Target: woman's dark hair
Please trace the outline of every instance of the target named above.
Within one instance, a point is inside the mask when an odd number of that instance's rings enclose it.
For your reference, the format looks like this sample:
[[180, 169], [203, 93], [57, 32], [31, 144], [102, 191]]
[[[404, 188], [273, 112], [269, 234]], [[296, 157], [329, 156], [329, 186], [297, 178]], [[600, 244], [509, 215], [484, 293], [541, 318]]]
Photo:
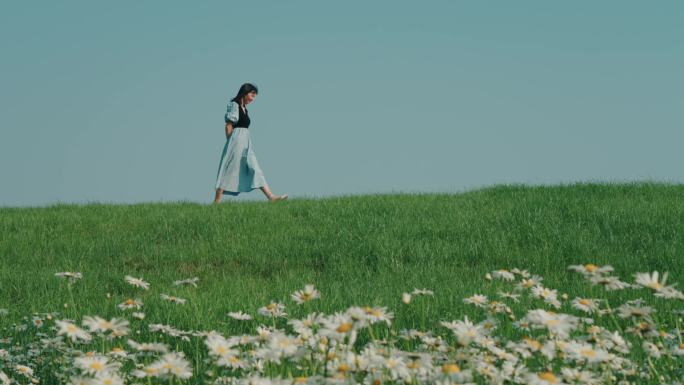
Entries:
[[239, 100], [245, 95], [253, 91], [258, 94], [258, 88], [254, 85], [250, 83], [245, 83], [243, 84], [242, 84], [237, 94], [231, 101], [237, 102], [239, 105]]

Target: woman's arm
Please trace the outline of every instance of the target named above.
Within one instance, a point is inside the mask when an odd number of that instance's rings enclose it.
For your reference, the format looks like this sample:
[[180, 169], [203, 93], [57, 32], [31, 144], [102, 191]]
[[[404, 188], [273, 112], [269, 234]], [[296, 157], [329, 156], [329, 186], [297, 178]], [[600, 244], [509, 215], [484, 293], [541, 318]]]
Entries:
[[230, 121], [228, 121], [225, 126], [226, 134], [226, 138], [228, 139], [232, 133], [233, 131], [233, 123]]

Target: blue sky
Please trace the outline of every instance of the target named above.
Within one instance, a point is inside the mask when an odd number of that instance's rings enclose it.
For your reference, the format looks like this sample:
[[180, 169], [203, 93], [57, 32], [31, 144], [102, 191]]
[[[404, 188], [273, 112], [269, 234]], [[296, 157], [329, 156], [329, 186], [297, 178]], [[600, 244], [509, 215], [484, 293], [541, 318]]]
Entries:
[[[273, 192], [295, 198], [391, 192], [458, 192], [500, 183], [554, 184], [581, 181], [653, 180], [683, 183], [684, 45], [684, 1], [592, 1], [352, 1], [299, 1], [125, 1], [119, 2], [75, 1], [53, 2], [4, 1], [0, 6], [0, 185], [0, 207], [96, 202], [125, 203], [180, 200], [210, 203], [224, 139], [223, 118], [226, 105], [245, 81], [258, 85], [260, 93], [249, 108], [254, 149]], [[257, 190], [228, 200], [264, 200]]]

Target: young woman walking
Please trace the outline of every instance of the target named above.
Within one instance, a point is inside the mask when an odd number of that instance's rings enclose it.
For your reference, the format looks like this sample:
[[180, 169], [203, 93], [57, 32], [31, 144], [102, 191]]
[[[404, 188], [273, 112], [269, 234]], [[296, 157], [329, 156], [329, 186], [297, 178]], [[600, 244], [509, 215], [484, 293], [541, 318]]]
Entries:
[[225, 119], [225, 126], [226, 140], [221, 157], [217, 177], [214, 204], [220, 203], [223, 194], [235, 196], [242, 192], [247, 192], [259, 188], [271, 202], [287, 199], [287, 195], [274, 195], [270, 190], [255, 155], [251, 142], [249, 130], [250, 120], [246, 105], [254, 101], [258, 91], [256, 86], [246, 82], [240, 88], [237, 95], [228, 103]]

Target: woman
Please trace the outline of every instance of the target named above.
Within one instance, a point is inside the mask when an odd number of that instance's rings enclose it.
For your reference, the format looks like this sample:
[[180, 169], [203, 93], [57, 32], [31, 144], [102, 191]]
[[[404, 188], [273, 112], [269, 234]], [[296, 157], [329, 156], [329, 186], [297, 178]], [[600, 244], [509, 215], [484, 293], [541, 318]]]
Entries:
[[287, 195], [274, 195], [270, 190], [258, 163], [252, 147], [249, 130], [250, 120], [246, 106], [254, 100], [258, 92], [257, 87], [249, 83], [245, 83], [240, 88], [237, 94], [228, 105], [225, 119], [226, 141], [221, 158], [217, 177], [214, 204], [220, 203], [223, 194], [236, 196], [241, 192], [248, 192], [259, 187], [270, 201], [277, 201], [287, 199]]

